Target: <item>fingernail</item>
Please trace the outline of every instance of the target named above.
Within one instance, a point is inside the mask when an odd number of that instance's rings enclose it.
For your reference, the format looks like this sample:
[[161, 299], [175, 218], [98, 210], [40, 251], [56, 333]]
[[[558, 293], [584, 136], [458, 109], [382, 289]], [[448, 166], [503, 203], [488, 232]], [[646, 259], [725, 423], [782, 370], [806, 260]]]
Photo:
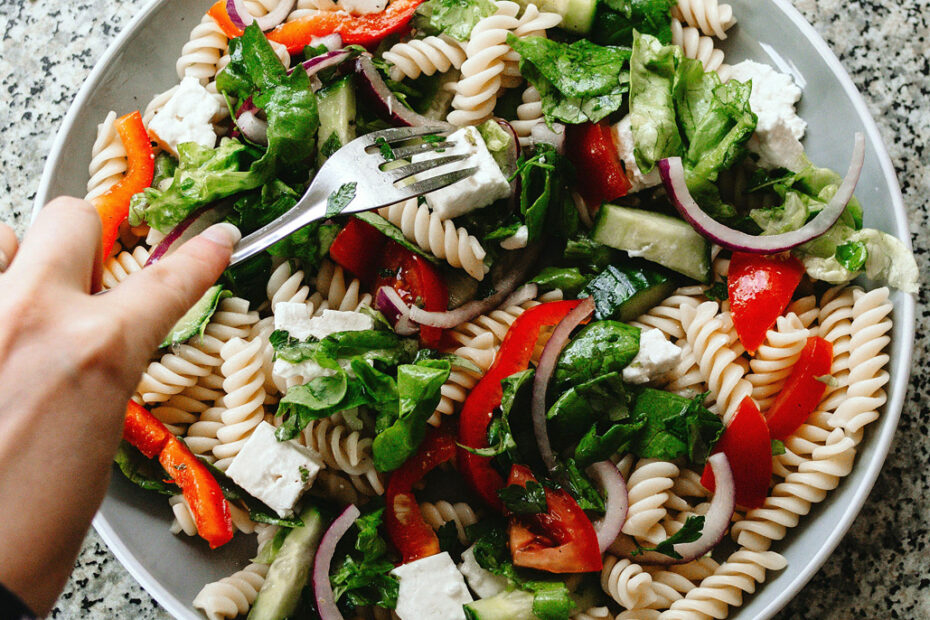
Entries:
[[6, 253], [2, 250], [0, 250], [0, 273], [3, 273], [8, 268], [9, 264], [9, 260]]
[[232, 247], [241, 239], [242, 235], [238, 228], [232, 224], [224, 222], [211, 226], [201, 233], [201, 236], [217, 244]]

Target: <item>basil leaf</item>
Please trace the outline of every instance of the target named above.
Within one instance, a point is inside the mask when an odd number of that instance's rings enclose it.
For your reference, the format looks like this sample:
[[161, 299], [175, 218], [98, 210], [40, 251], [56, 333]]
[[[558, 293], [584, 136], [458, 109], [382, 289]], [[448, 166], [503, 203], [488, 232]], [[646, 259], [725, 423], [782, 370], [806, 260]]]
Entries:
[[339, 215], [351, 202], [355, 198], [357, 186], [357, 182], [350, 182], [342, 185], [327, 198], [327, 205], [325, 213], [326, 217], [330, 218]]

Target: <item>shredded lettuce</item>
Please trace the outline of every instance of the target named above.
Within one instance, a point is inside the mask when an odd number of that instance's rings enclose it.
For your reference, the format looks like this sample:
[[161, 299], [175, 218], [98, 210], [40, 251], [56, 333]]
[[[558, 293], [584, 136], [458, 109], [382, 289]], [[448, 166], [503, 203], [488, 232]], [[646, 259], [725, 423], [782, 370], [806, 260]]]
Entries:
[[461, 42], [467, 42], [475, 25], [483, 18], [494, 14], [497, 9], [496, 5], [489, 0], [430, 0], [419, 6], [414, 22], [417, 28], [429, 34], [436, 35], [443, 33]]

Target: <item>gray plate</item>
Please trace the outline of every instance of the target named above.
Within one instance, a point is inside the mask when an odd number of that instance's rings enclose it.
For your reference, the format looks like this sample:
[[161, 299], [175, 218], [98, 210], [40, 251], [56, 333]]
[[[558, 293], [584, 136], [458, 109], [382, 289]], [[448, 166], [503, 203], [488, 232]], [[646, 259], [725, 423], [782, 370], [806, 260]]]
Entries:
[[[805, 20], [786, 0], [731, 0], [739, 22], [724, 45], [731, 63], [746, 58], [769, 62], [793, 74], [805, 90], [800, 112], [810, 125], [805, 147], [815, 163], [846, 171], [854, 130], [866, 133], [867, 156], [856, 194], [865, 206], [866, 225], [891, 232], [911, 245], [905, 211], [892, 165], [862, 98], [832, 52]], [[153, 95], [176, 84], [175, 63], [192, 27], [198, 23], [208, 3], [185, 0], [156, 0], [147, 6], [107, 51], [75, 99], [52, 148], [36, 198], [35, 212], [52, 197], [62, 194], [83, 195], [96, 127], [110, 109], [122, 112], [144, 107]], [[788, 557], [788, 568], [775, 574], [730, 617], [748, 619], [770, 618], [804, 586], [835, 548], [861, 508], [885, 458], [900, 415], [908, 379], [914, 334], [915, 310], [913, 297], [894, 291], [894, 328], [891, 346], [889, 400], [879, 421], [870, 427], [851, 475], [774, 548]], [[142, 492], [116, 474], [94, 525], [119, 560], [153, 597], [177, 618], [202, 618], [190, 605], [201, 586], [244, 567], [254, 550], [254, 540], [246, 536], [212, 553], [202, 541], [169, 534], [170, 512], [165, 498]]]

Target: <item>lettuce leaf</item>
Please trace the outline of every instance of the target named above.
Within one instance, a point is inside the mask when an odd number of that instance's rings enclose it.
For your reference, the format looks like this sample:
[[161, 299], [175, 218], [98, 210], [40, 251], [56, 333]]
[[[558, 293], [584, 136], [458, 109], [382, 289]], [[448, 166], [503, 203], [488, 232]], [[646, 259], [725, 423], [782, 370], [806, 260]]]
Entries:
[[675, 0], [604, 0], [599, 3], [592, 31], [587, 37], [594, 42], [603, 45], [619, 45], [628, 46], [632, 45], [635, 31], [654, 36], [664, 44], [671, 44], [671, 21], [669, 11], [676, 4]]
[[497, 9], [496, 5], [489, 0], [429, 0], [424, 8], [425, 12], [429, 14], [429, 26], [437, 33], [444, 33], [460, 42], [467, 42], [474, 27], [482, 18], [487, 17], [495, 13]]

